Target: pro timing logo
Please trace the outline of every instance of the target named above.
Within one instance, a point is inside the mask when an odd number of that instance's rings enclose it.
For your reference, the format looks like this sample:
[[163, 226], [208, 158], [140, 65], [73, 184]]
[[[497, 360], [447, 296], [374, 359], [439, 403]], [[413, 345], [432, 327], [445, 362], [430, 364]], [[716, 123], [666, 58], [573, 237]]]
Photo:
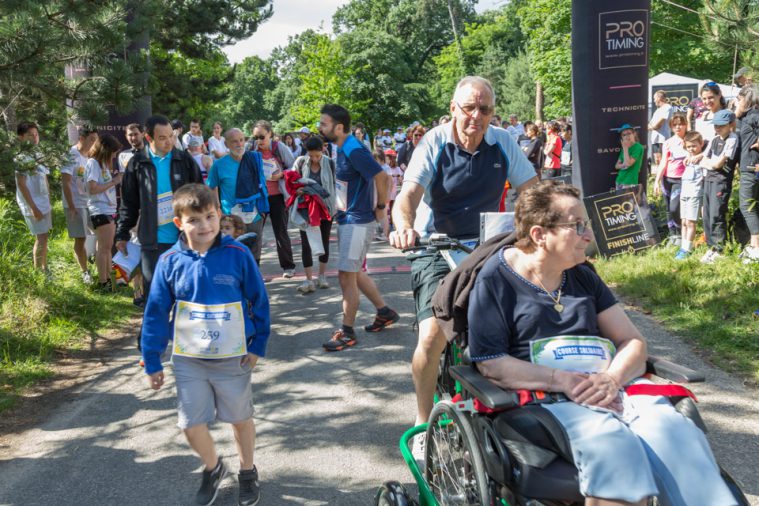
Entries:
[[615, 11], [599, 13], [599, 69], [647, 66], [648, 32], [649, 25], [648, 18], [648, 11], [643, 9]]

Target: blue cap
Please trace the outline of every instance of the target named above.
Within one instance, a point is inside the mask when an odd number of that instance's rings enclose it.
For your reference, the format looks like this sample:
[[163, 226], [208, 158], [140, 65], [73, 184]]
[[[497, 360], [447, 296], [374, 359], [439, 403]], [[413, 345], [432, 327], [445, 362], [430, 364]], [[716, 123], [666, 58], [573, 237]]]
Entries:
[[612, 130], [616, 130], [617, 132], [621, 132], [625, 130], [634, 130], [640, 127], [634, 127], [628, 123], [624, 123], [619, 127]]
[[713, 126], [722, 126], [727, 125], [734, 121], [735, 121], [736, 117], [734, 113], [727, 109], [723, 109], [714, 114], [713, 120]]

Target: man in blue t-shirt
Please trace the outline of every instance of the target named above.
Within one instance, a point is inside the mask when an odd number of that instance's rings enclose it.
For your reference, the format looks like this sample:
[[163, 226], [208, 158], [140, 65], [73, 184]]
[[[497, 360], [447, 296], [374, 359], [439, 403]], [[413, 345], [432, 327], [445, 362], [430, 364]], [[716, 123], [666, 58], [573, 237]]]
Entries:
[[387, 307], [374, 282], [363, 270], [368, 250], [372, 240], [377, 221], [383, 222], [387, 213], [385, 206], [391, 182], [391, 178], [373, 158], [368, 149], [351, 134], [349, 112], [340, 105], [328, 104], [322, 107], [319, 128], [321, 135], [337, 146], [336, 178], [336, 217], [338, 224], [338, 275], [343, 297], [343, 320], [341, 328], [335, 330], [330, 340], [323, 344], [326, 351], [339, 351], [357, 342], [353, 326], [359, 303], [359, 290], [378, 308], [374, 323], [363, 328], [368, 332], [378, 332], [400, 319], [398, 313]]
[[[264, 222], [258, 209], [252, 213], [245, 213], [236, 207], [238, 173], [242, 159], [245, 154], [245, 137], [243, 132], [236, 128], [231, 128], [225, 134], [225, 144], [229, 150], [228, 154], [215, 161], [210, 170], [206, 184], [212, 188], [219, 188], [221, 208], [224, 215], [236, 214], [242, 218], [245, 223], [245, 233], [255, 232], [259, 240], [255, 241], [252, 251], [256, 263], [260, 265], [260, 261], [262, 246], [262, 233]], [[265, 178], [262, 167], [259, 168], [260, 191], [266, 192]]]
[[[393, 207], [393, 221], [397, 229], [390, 236], [390, 244], [399, 249], [414, 245], [419, 236], [436, 232], [460, 239], [478, 239], [481, 212], [497, 212], [506, 180], [519, 193], [538, 181], [534, 169], [510, 134], [502, 128], [489, 125], [495, 109], [495, 94], [489, 81], [481, 77], [469, 76], [459, 81], [450, 104], [452, 121], [428, 131], [415, 150], [405, 174], [402, 189]], [[440, 356], [446, 345], [446, 339], [432, 312], [431, 299], [439, 282], [450, 270], [444, 259], [439, 255], [420, 257], [412, 262], [412, 282], [419, 328], [419, 338], [412, 362], [412, 369], [417, 397], [417, 424], [427, 422], [431, 410]], [[414, 441], [414, 456], [422, 452], [422, 441], [420, 437]]]

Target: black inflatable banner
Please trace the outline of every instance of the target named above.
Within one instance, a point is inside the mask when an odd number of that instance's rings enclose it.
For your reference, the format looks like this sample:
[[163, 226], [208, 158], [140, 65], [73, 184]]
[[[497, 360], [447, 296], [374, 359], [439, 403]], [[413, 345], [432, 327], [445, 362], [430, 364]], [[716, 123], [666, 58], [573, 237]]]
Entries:
[[[573, 162], [572, 183], [582, 189], [584, 195], [595, 195], [613, 189], [616, 176], [615, 163], [620, 151], [620, 139], [617, 128], [626, 123], [636, 127], [641, 145], [647, 145], [648, 99], [648, 72], [650, 0], [622, 0], [615, 2], [604, 0], [572, 1], [572, 36]], [[644, 162], [638, 182], [645, 184], [647, 177], [647, 166]]]

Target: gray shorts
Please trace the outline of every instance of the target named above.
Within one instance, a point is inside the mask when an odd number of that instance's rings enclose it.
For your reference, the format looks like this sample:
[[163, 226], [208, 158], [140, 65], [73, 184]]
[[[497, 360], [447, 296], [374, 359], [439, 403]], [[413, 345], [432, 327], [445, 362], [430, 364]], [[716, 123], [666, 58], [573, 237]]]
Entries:
[[680, 215], [682, 219], [685, 219], [693, 222], [698, 221], [702, 206], [702, 193], [696, 196], [688, 197], [684, 197], [681, 192], [680, 199]]
[[368, 252], [373, 239], [376, 223], [372, 222], [365, 224], [339, 224], [337, 232], [338, 242], [338, 262], [337, 267], [338, 271], [347, 272], [360, 272]]
[[66, 222], [69, 238], [85, 238], [88, 234], [88, 228], [89, 216], [87, 208], [75, 208], [78, 214], [74, 215], [70, 208], [66, 208], [65, 211]]
[[52, 227], [52, 212], [46, 213], [41, 220], [37, 220], [32, 216], [24, 216], [24, 219], [32, 235], [36, 236], [41, 234], [45, 234], [49, 232]]
[[176, 384], [178, 408], [178, 428], [185, 429], [198, 425], [211, 423], [215, 420], [230, 423], [238, 423], [251, 418], [254, 413], [251, 382], [251, 369], [248, 365], [240, 366], [241, 357], [207, 360], [173, 355], [172, 360]]

